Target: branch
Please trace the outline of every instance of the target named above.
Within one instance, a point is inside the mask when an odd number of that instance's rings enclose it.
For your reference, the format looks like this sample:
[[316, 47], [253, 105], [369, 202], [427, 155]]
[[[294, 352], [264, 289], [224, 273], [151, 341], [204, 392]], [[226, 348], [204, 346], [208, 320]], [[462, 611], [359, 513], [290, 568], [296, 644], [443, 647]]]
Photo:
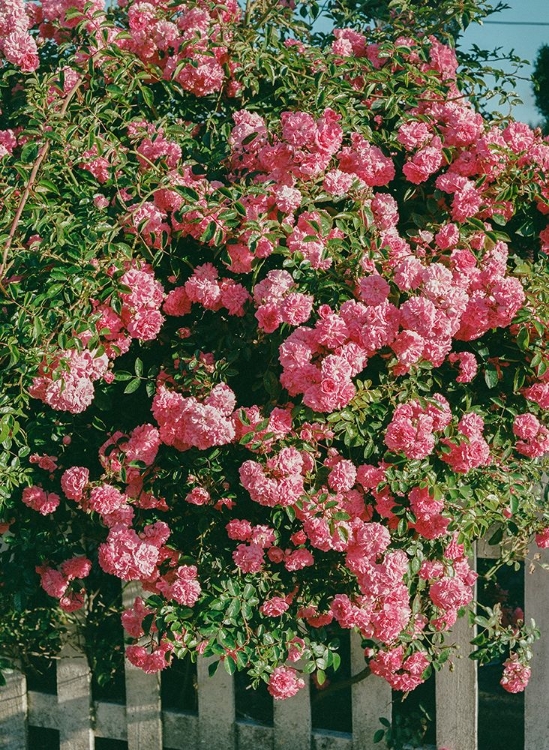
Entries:
[[[51, 141], [47, 140], [40, 148], [29, 177], [29, 180], [22, 195], [12, 222], [7, 240], [5, 244], [2, 259], [0, 266], [0, 289], [6, 297], [7, 293], [3, 281], [4, 274], [7, 266], [9, 253], [25, 206], [35, 182], [40, 168], [47, 155]], [[62, 117], [66, 114], [69, 104], [83, 82], [83, 77], [81, 77], [74, 87], [68, 92], [61, 108], [58, 116]]]
[[372, 673], [368, 665], [360, 672], [348, 679], [331, 685], [326, 689], [317, 693], [311, 702], [315, 704], [330, 695], [353, 685], [367, 678]]

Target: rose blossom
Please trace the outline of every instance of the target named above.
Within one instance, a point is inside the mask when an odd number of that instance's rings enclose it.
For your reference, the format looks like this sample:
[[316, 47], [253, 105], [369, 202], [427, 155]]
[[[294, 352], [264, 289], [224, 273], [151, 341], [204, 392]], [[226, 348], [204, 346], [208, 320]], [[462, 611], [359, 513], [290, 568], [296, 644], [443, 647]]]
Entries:
[[299, 677], [295, 669], [283, 666], [277, 666], [274, 670], [270, 677], [268, 687], [268, 691], [275, 699], [280, 700], [286, 699], [295, 696], [300, 689], [305, 688], [305, 681]]

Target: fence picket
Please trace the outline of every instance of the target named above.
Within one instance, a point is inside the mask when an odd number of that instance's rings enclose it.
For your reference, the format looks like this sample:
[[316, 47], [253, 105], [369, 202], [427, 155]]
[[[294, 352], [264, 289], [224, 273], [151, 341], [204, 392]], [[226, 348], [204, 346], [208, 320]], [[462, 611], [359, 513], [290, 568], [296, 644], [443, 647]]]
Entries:
[[478, 722], [478, 699], [477, 662], [468, 658], [473, 648], [469, 643], [473, 635], [466, 616], [458, 619], [451, 632], [450, 642], [456, 643], [459, 648], [458, 657], [453, 659], [454, 667], [452, 673], [446, 666], [436, 674], [436, 730], [437, 746], [455, 748], [461, 750], [478, 750], [477, 726]]
[[256, 750], [259, 748], [262, 750], [272, 750], [273, 746], [273, 728], [269, 726], [264, 726], [248, 721], [239, 721], [236, 726], [237, 738], [237, 744], [238, 750]]
[[160, 750], [162, 746], [162, 728], [161, 713], [160, 680], [158, 674], [151, 675], [146, 674], [126, 660], [125, 669], [126, 699], [126, 714], [128, 750]]
[[[126, 658], [125, 663], [126, 713], [128, 750], [161, 750], [163, 745], [162, 738], [162, 725], [160, 679], [159, 674], [147, 674], [133, 665]], [[132, 605], [136, 596], [144, 595], [139, 583], [133, 582], [125, 587], [123, 593], [123, 602], [126, 607]]]
[[14, 671], [6, 676], [6, 685], [1, 689], [0, 700], [0, 750], [20, 750], [27, 747], [27, 714], [28, 710], [26, 680], [25, 676], [19, 671]]
[[302, 674], [306, 686], [293, 697], [286, 700], [274, 700], [274, 750], [287, 750], [291, 748], [295, 750], [310, 750], [312, 729], [309, 675]]
[[[85, 655], [74, 646], [72, 642], [68, 642], [63, 646], [57, 666], [57, 692], [59, 709], [58, 713], [58, 724], [60, 736], [60, 750], [94, 750], [94, 738], [92, 726], [91, 701], [91, 676], [89, 666]], [[74, 632], [68, 635], [74, 638]]]
[[[388, 683], [376, 675], [370, 675], [366, 678], [352, 685], [352, 724], [353, 750], [372, 750], [381, 746], [373, 744], [373, 738], [376, 731], [383, 727], [378, 720], [382, 717], [391, 720], [391, 708], [392, 692]], [[357, 633], [351, 633], [351, 672], [353, 676], [361, 672], [365, 667], [364, 652], [361, 646], [361, 636]]]
[[542, 636], [533, 646], [534, 653], [532, 675], [525, 693], [525, 750], [549, 750], [549, 712], [547, 708], [547, 697], [549, 693], [549, 634], [546, 627], [549, 622], [549, 588], [547, 578], [547, 572], [538, 563], [549, 564], [549, 550], [538, 550], [534, 544], [531, 552], [536, 564], [532, 572], [528, 570], [528, 560], [526, 561], [525, 580], [525, 615], [527, 623], [532, 617], [542, 632]]
[[163, 734], [165, 747], [171, 750], [196, 750], [198, 745], [198, 716], [174, 710], [163, 711]]
[[198, 701], [199, 745], [200, 750], [233, 750], [235, 746], [235, 695], [233, 678], [226, 671], [221, 664], [213, 677], [209, 677], [208, 669], [209, 665], [216, 658], [199, 658], [197, 662]]

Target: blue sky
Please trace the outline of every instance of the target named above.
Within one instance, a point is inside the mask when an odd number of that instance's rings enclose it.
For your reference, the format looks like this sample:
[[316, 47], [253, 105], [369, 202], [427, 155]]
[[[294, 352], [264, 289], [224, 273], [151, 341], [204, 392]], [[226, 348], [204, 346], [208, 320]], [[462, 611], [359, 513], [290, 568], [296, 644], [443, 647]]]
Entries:
[[[509, 9], [489, 17], [487, 21], [509, 22], [505, 25], [485, 23], [482, 27], [476, 24], [470, 26], [461, 40], [461, 46], [465, 49], [474, 44], [486, 49], [492, 49], [500, 46], [505, 50], [512, 50], [521, 58], [533, 61], [540, 46], [545, 43], [549, 45], [549, 26], [516, 25], [516, 21], [549, 24], [549, 0], [507, 0]], [[524, 104], [514, 108], [513, 115], [516, 119], [532, 124], [539, 124], [540, 117], [535, 108], [531, 85], [528, 81], [518, 81], [516, 89]], [[521, 75], [528, 77], [532, 70], [530, 65], [522, 70]]]

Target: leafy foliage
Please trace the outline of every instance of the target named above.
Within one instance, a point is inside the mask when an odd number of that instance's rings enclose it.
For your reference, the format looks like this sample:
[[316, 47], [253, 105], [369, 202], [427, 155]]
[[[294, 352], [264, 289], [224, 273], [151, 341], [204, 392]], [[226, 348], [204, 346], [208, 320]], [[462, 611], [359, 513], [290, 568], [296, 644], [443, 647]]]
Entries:
[[[456, 58], [454, 37], [488, 11], [485, 2], [391, 2], [372, 10], [372, 3], [335, 3], [326, 10], [338, 27], [330, 36], [313, 30], [321, 9], [314, 3], [247, 2], [246, 7], [201, 1], [188, 6], [138, 3], [105, 11], [99, 3], [27, 16], [26, 44], [41, 43], [36, 57], [16, 57], [2, 36], [0, 185], [2, 194], [0, 290], [2, 567], [0, 638], [6, 655], [55, 653], [74, 611], [84, 607], [87, 617], [77, 623], [103, 681], [121, 659], [115, 636], [120, 608], [118, 581], [140, 581], [150, 596], [125, 609], [129, 657], [148, 671], [163, 669], [174, 655], [216, 656], [230, 674], [242, 668], [279, 698], [293, 694], [303, 683], [292, 663], [321, 682], [341, 661], [327, 625], [333, 620], [362, 633], [368, 667], [407, 692], [450, 658], [445, 633], [472, 602], [474, 576], [466, 560], [475, 541], [489, 533], [509, 563], [524, 555], [534, 536], [546, 547], [549, 516], [540, 485], [547, 448], [549, 278], [547, 266], [548, 146], [531, 129], [503, 118], [486, 121], [478, 112], [487, 66], [481, 55]], [[526, 670], [536, 626], [510, 633], [493, 611], [486, 620], [478, 656], [510, 648]]]

